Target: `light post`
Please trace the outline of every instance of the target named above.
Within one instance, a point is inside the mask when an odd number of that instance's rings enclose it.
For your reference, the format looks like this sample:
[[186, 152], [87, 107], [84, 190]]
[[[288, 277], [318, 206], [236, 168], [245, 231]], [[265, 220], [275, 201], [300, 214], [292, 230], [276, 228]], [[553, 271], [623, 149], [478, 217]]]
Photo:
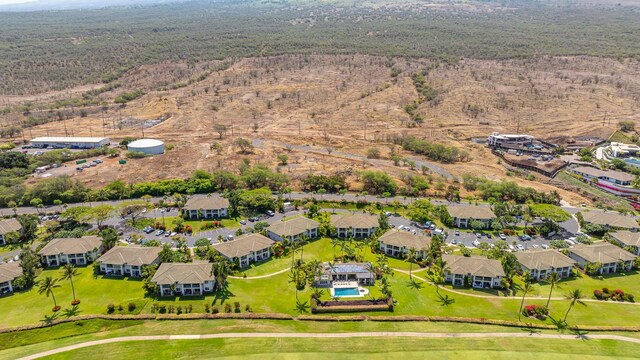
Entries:
[[165, 219], [165, 215], [164, 217], [165, 211], [165, 209], [161, 209], [160, 211], [161, 211], [163, 223], [163, 228], [164, 226], [166, 230]]

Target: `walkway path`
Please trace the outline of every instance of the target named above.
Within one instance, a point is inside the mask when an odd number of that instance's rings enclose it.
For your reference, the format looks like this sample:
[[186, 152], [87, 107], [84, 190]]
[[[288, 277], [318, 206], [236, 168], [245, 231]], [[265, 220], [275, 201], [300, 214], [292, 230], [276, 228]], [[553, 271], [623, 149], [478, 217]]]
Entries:
[[[519, 296], [504, 296], [490, 295], [476, 294], [460, 291], [442, 286], [439, 289], [462, 296], [466, 296], [478, 298], [508, 300], [516, 300], [523, 298]], [[291, 270], [290, 266], [286, 268], [273, 273], [257, 276], [250, 277], [234, 276], [229, 276], [231, 279], [248, 280], [268, 278], [274, 276], [275, 276]], [[605, 302], [595, 299], [581, 299], [585, 302], [593, 302], [610, 304], [631, 305], [640, 305], [640, 302]], [[426, 283], [432, 286], [436, 285], [424, 278], [420, 277], [413, 273], [410, 275], [416, 279]], [[545, 300], [548, 298], [543, 296], [533, 297], [529, 296], [524, 298], [527, 300]], [[392, 268], [393, 271], [408, 275], [409, 271], [396, 268]], [[567, 300], [563, 297], [551, 297], [550, 300], [555, 301]]]
[[[478, 298], [497, 299], [503, 299], [501, 300], [509, 299], [513, 300], [518, 299], [523, 299], [519, 296], [502, 296], [490, 295], [474, 294], [466, 292], [456, 290], [441, 286], [440, 289], [448, 292], [453, 293], [458, 295], [467, 296]], [[640, 305], [640, 303], [636, 302], [612, 302], [607, 301], [607, 302], [595, 299], [583, 299], [580, 301], [587, 302], [593, 302], [610, 304], [631, 305]], [[414, 274], [411, 275], [411, 276], [430, 285], [434, 286], [436, 285], [426, 279], [420, 277]], [[548, 297], [525, 297], [525, 300], [546, 300]], [[402, 273], [409, 275], [409, 271], [394, 268], [391, 270]], [[566, 300], [564, 297], [551, 297], [550, 300], [555, 301]]]
[[212, 339], [253, 338], [351, 338], [378, 337], [404, 337], [433, 339], [456, 338], [472, 338], [476, 339], [489, 338], [532, 338], [562, 340], [612, 340], [640, 344], [640, 339], [623, 336], [603, 334], [581, 335], [548, 334], [536, 333], [501, 333], [497, 332], [481, 333], [433, 333], [411, 332], [354, 332], [352, 333], [225, 333], [194, 335], [166, 335], [144, 336], [130, 336], [91, 341], [67, 346], [38, 353], [21, 358], [21, 360], [34, 359], [88, 347], [122, 342], [143, 341], [201, 340]]
[[264, 275], [248, 277], [238, 276], [230, 276], [227, 278], [238, 279], [246, 280], [261, 279], [266, 278], [274, 276], [281, 274], [290, 270], [290, 266], [286, 268], [276, 272]]

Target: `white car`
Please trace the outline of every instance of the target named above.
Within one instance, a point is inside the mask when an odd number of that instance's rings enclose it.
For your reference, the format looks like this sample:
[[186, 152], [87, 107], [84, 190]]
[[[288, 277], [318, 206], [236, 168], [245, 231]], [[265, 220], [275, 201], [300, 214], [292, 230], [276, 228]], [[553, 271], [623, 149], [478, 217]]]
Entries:
[[472, 243], [475, 247], [478, 247], [480, 243], [476, 238]]
[[535, 249], [539, 248], [540, 247], [536, 244], [534, 244], [531, 246]]
[[543, 244], [542, 243], [541, 248], [545, 249], [549, 249], [549, 246], [545, 244]]
[[524, 251], [525, 249], [523, 245], [519, 244], [517, 244], [516, 247], [518, 251]]
[[501, 233], [499, 236], [499, 237], [501, 240], [505, 240], [507, 239], [506, 235]]

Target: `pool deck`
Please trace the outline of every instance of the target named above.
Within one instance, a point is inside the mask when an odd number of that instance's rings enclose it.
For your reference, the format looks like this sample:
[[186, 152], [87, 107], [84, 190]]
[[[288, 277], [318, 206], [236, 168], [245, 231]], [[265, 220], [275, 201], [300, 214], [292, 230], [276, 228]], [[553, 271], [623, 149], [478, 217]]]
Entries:
[[[369, 292], [369, 290], [364, 288], [360, 287], [356, 281], [334, 281], [331, 286], [330, 291], [332, 297], [348, 298], [365, 297]], [[348, 288], [354, 288], [358, 290], [358, 295], [336, 295], [334, 289], [345, 289]]]

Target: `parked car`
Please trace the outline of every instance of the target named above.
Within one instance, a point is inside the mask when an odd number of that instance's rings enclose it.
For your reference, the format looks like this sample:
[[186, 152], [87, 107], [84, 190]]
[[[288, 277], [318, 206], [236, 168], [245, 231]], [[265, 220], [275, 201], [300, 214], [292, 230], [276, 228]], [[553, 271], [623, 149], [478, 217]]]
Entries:
[[177, 232], [171, 232], [171, 236], [170, 234], [171, 237], [176, 236], [177, 236]]
[[270, 210], [268, 210], [264, 213], [267, 213], [265, 214], [271, 217], [272, 217], [276, 214], [272, 211]]
[[475, 239], [472, 243], [475, 247], [478, 247], [480, 244], [481, 243], [477, 240], [479, 239]]
[[489, 233], [488, 234], [487, 232], [486, 237], [490, 239], [492, 238], [492, 235]]
[[99, 164], [103, 163], [103, 160], [99, 159], [98, 159], [94, 160], [94, 161]]
[[242, 221], [241, 219], [239, 223], [243, 225], [246, 225], [247, 223], [247, 221], [243, 219]]
[[507, 238], [505, 234], [501, 233], [499, 236], [500, 239], [502, 240], [506, 240]]
[[528, 241], [532, 240], [531, 236], [524, 234], [520, 236], [520, 239], [523, 241]]
[[83, 171], [83, 167], [77, 167], [76, 170], [79, 171]]
[[477, 238], [481, 238], [482, 237], [482, 233], [476, 233]]
[[164, 234], [164, 230], [157, 230], [155, 234], [156, 236], [160, 236]]
[[393, 214], [391, 212], [387, 211], [383, 214], [387, 217], [389, 217]]
[[165, 232], [164, 233], [164, 237], [170, 237], [171, 235], [172, 234], [168, 231], [167, 231]]
[[460, 231], [459, 230], [455, 230], [455, 234], [456, 236], [460, 236]]
[[234, 239], [234, 236], [231, 234], [230, 234], [226, 236], [225, 241], [230, 241]]
[[453, 239], [451, 242], [452, 245], [456, 245], [458, 243], [456, 239]]
[[542, 243], [541, 248], [545, 249], [549, 249], [549, 246], [547, 244], [543, 244]]
[[525, 249], [523, 245], [519, 244], [517, 244], [516, 247], [518, 251], [524, 251]]

